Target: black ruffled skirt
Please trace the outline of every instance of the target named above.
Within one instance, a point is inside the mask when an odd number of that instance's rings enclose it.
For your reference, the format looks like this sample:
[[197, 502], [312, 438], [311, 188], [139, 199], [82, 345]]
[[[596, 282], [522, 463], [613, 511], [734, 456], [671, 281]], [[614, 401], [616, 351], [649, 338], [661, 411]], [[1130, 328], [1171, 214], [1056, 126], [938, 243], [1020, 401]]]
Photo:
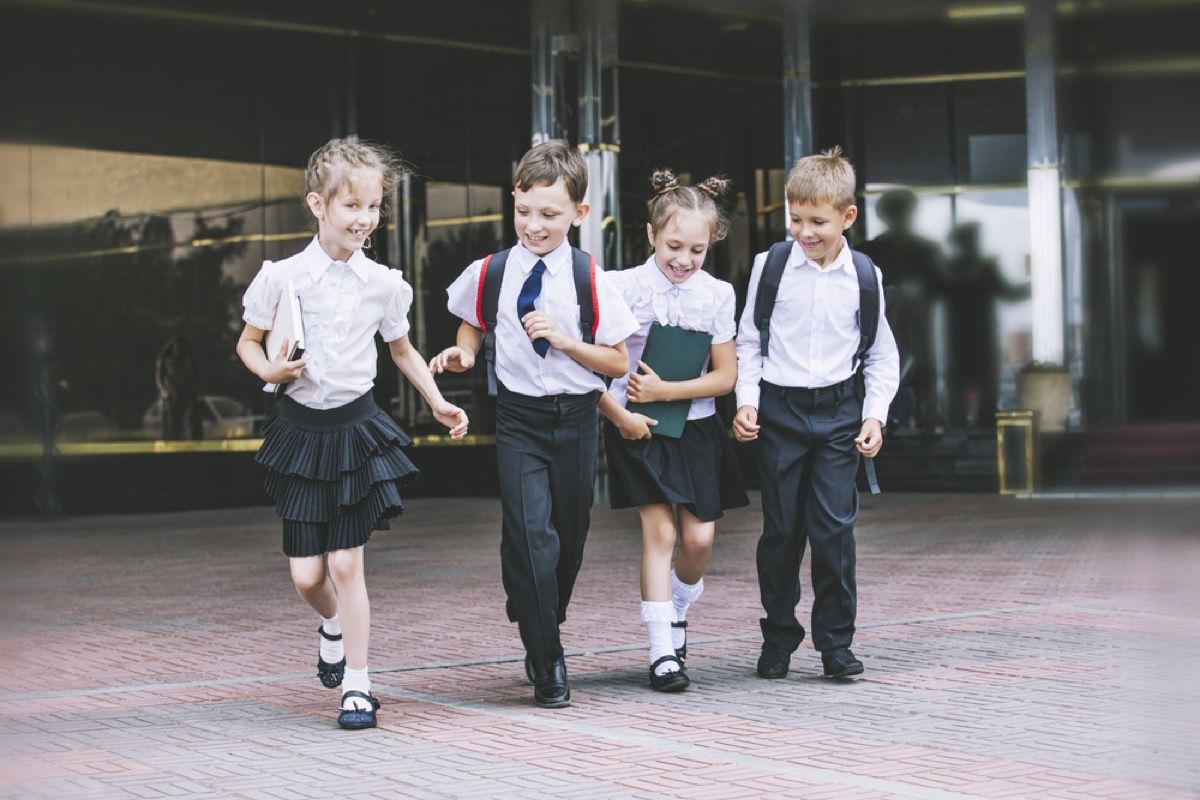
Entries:
[[604, 434], [609, 475], [609, 491], [612, 508], [617, 509], [664, 503], [683, 506], [702, 521], [713, 521], [720, 518], [723, 510], [746, 506], [749, 502], [732, 443], [721, 423], [719, 416], [715, 415], [687, 422], [681, 439], [655, 436], [648, 440], [625, 440], [613, 424], [605, 420]]
[[264, 442], [255, 459], [268, 470], [264, 488], [276, 503], [276, 511], [283, 524], [283, 552], [290, 557], [318, 556], [331, 550], [353, 548], [366, 543], [374, 529], [388, 529], [387, 520], [403, 511], [400, 488], [420, 473], [401, 448], [411, 444], [411, 438], [375, 402], [370, 392], [338, 408], [323, 410], [308, 408], [284, 396], [274, 414], [264, 423]]

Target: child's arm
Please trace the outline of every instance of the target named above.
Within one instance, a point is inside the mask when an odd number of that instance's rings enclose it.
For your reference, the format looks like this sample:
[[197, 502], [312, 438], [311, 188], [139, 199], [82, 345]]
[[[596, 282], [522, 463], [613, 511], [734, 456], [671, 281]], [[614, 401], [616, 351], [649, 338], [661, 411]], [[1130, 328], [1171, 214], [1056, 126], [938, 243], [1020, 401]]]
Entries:
[[630, 375], [627, 393], [628, 400], [640, 403], [683, 400], [723, 396], [733, 389], [737, 379], [737, 361], [734, 341], [730, 341], [710, 347], [710, 371], [695, 379], [674, 382], [664, 381], [643, 362], [639, 361], [639, 371]]
[[467, 322], [462, 320], [456, 335], [456, 345], [443, 350], [430, 361], [428, 366], [431, 372], [436, 375], [446, 371], [459, 372], [465, 372], [473, 366], [484, 337], [483, 331]]
[[601, 396], [598, 406], [601, 413], [614, 424], [623, 438], [631, 440], [647, 439], [651, 438], [652, 434], [650, 427], [657, 425], [658, 421], [642, 414], [629, 411], [618, 403], [609, 393], [605, 392]]
[[577, 338], [566, 335], [550, 316], [540, 311], [531, 311], [521, 321], [530, 340], [546, 339], [553, 348], [562, 352], [592, 371], [615, 378], [625, 375], [628, 365], [628, 356], [624, 342], [610, 346], [586, 343]]
[[286, 357], [290, 343], [285, 340], [279, 353], [272, 358], [268, 358], [264, 351], [263, 341], [266, 331], [246, 323], [236, 347], [236, 351], [243, 364], [255, 375], [266, 383], [285, 384], [299, 377], [306, 365], [304, 358], [289, 362]]
[[419, 392], [430, 407], [435, 417], [448, 428], [452, 439], [461, 439], [467, 433], [469, 421], [466, 414], [462, 409], [447, 402], [440, 393], [433, 376], [420, 353], [412, 346], [406, 334], [388, 343], [390, 354], [395, 364]]

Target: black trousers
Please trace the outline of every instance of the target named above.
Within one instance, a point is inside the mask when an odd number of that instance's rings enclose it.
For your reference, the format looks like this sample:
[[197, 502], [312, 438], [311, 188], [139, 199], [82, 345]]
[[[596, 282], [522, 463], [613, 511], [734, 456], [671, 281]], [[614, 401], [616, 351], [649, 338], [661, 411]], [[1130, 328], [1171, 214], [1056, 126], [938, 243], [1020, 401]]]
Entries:
[[794, 612], [802, 594], [799, 571], [807, 542], [811, 549], [811, 577], [814, 594], [811, 621], [814, 648], [821, 651], [850, 645], [854, 636], [857, 598], [853, 528], [859, 507], [856, 477], [861, 457], [853, 441], [861, 430], [862, 407], [852, 380], [822, 389], [783, 388], [762, 381], [758, 420], [761, 427], [758, 455], [765, 526], [756, 551], [761, 600], [766, 615], [760, 622], [764, 641], [792, 653], [806, 635]]
[[497, 456], [502, 508], [501, 567], [509, 620], [518, 623], [521, 639], [534, 664], [547, 664], [562, 654], [558, 625], [563, 622], [581, 563], [590, 520], [598, 436], [596, 404], [600, 393], [531, 398], [500, 387], [497, 400], [496, 423]]

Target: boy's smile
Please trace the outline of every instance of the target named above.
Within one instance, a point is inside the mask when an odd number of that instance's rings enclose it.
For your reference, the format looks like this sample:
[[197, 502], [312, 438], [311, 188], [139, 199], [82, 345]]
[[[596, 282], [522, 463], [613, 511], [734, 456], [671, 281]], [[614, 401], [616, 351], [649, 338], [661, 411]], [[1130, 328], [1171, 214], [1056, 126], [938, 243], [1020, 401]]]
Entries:
[[801, 247], [806, 257], [821, 267], [828, 266], [839, 253], [843, 232], [853, 224], [857, 216], [857, 207], [852, 205], [840, 211], [827, 201], [816, 203], [809, 201], [794, 200], [788, 202], [789, 218], [789, 230], [793, 238]]
[[554, 184], [537, 184], [525, 191], [518, 187], [513, 189], [514, 205], [514, 226], [519, 242], [535, 255], [542, 256], [547, 255], [563, 243], [571, 226], [581, 222], [589, 210], [588, 203], [576, 203], [572, 201], [563, 179], [559, 178]]

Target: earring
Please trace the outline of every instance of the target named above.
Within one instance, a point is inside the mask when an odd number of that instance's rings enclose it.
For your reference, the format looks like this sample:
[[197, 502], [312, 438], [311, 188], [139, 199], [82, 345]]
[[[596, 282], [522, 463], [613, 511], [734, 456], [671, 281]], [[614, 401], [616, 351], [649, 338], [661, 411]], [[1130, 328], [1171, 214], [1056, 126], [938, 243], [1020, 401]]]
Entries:
[[363, 249], [369, 250], [372, 248], [372, 244], [371, 237], [367, 236], [364, 240], [363, 245]]

